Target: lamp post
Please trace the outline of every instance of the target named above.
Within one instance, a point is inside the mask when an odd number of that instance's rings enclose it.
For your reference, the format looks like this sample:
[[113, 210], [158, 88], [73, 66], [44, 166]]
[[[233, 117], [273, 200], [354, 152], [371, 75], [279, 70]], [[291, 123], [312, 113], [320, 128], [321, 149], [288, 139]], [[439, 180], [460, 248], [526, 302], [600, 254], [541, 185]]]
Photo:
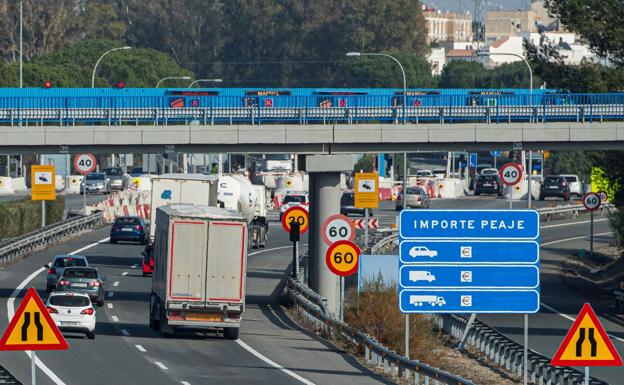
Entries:
[[123, 50], [128, 50], [132, 48], [133, 47], [127, 46], [123, 46], [125, 47], [120, 47], [111, 49], [102, 54], [96, 63], [93, 69], [92, 76], [92, 82], [91, 87], [94, 88], [95, 78], [97, 68], [102, 59], [108, 54], [116, 51]]
[[195, 80], [189, 84], [188, 88], [193, 88], [194, 85], [203, 82], [210, 82], [219, 83], [223, 82], [223, 79], [217, 78], [215, 79], [199, 79]]
[[529, 88], [530, 91], [529, 96], [529, 104], [532, 105], [533, 82], [533, 72], [531, 67], [527, 60], [523, 56], [518, 54], [505, 52], [500, 52], [502, 53], [496, 52], [478, 51], [476, 56], [496, 56], [494, 55], [511, 56], [516, 57], [520, 59], [524, 62], [527, 67], [529, 71], [529, 78], [530, 76], [529, 83], [530, 81]]
[[167, 77], [160, 79], [157, 83], [155, 88], [159, 88], [160, 84], [168, 80], [189, 80], [192, 78], [189, 76], [176, 76], [174, 77]]
[[20, 16], [19, 41], [19, 80], [20, 88], [23, 88], [23, 0], [21, 0], [20, 3], [20, 10], [19, 8]]

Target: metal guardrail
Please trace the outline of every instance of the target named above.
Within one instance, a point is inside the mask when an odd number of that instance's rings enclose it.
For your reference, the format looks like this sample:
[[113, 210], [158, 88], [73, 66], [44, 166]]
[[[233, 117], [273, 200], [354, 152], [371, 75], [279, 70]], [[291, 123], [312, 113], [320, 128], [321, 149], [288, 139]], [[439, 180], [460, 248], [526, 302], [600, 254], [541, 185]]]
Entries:
[[[562, 214], [566, 214], [571, 213], [574, 217], [578, 215], [581, 211], [586, 211], [586, 208], [581, 204], [577, 205], [568, 205], [542, 208], [537, 210], [540, 214], [546, 216], [546, 220], [550, 220], [550, 215]], [[600, 206], [599, 213], [602, 214], [606, 210], [610, 212], [616, 208], [612, 203], [607, 203]]]
[[[466, 341], [467, 345], [479, 350], [486, 355], [488, 359], [514, 373], [521, 376], [523, 371], [524, 349], [522, 345], [513, 341], [493, 328], [476, 319], [470, 330]], [[529, 348], [528, 366], [529, 380], [536, 384], [563, 385], [584, 385], [584, 373], [572, 368], [564, 367], [554, 367], [550, 365], [551, 359]], [[468, 320], [461, 316], [453, 314], [437, 314], [432, 317], [437, 323], [440, 329], [458, 339], [462, 338]], [[608, 383], [591, 377], [589, 385], [608, 385]]]
[[402, 378], [416, 384], [475, 385], [471, 381], [417, 361], [408, 359], [382, 345], [372, 337], [364, 334], [350, 327], [343, 322], [337, 320], [330, 315], [325, 308], [325, 300], [306, 286], [289, 277], [288, 282], [288, 294], [291, 299], [302, 311], [303, 316], [315, 324], [320, 329], [331, 335], [339, 335], [354, 344], [364, 348], [364, 357], [366, 361], [383, 370], [384, 373], [394, 378]]
[[88, 216], [75, 217], [49, 225], [43, 228], [18, 237], [5, 240], [0, 243], [0, 265], [5, 264], [30, 252], [44, 247], [53, 242], [58, 241], [75, 232], [89, 229], [102, 224], [102, 213], [96, 213]]

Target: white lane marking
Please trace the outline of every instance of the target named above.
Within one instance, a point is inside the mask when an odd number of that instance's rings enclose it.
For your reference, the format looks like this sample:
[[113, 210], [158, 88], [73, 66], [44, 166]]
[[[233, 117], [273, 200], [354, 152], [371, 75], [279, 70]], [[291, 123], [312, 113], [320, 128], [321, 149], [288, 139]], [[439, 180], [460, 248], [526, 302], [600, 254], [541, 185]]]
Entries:
[[[548, 305], [543, 302], [540, 302], [542, 306], [564, 318], [569, 320], [573, 322], [575, 321], [575, 318], [567, 315], [560, 312], [554, 308]], [[606, 334], [612, 339], [614, 339], [624, 343], [624, 339], [610, 334]]]
[[110, 291], [108, 293], [108, 297], [111, 298], [114, 296], [114, 292]]
[[[252, 256], [258, 254], [272, 251], [284, 249], [292, 249], [292, 246], [280, 246], [282, 247], [277, 247], [273, 248], [265, 249], [253, 252], [248, 254], [248, 256]], [[307, 246], [307, 244], [300, 244], [300, 247]]]
[[196, 335], [200, 337], [205, 337], [205, 333], [199, 332], [195, 332]]
[[113, 284], [114, 287], [120, 286], [119, 285], [120, 282], [119, 281], [115, 281]]
[[[589, 235], [584, 235], [586, 236], [581, 236], [564, 239], [549, 242], [543, 243], [542, 242], [540, 246], [545, 246], [560, 243], [562, 243], [574, 240], [583, 239], [589, 238]], [[598, 236], [609, 235], [614, 234], [611, 232], [606, 232], [604, 233], [594, 234], [594, 237]]]
[[119, 322], [119, 318], [118, 317], [113, 315], [112, 317], [111, 315], [112, 320], [114, 321], [112, 322]]
[[128, 272], [124, 272], [120, 275], [124, 276], [128, 275]]
[[235, 342], [250, 353], [266, 363], [270, 365], [288, 375], [300, 382], [307, 385], [316, 385], [316, 384], [304, 378], [288, 369], [287, 369], [271, 360], [255, 350], [240, 339], [237, 339]]
[[162, 363], [157, 361], [153, 363], [161, 369], [164, 370], [168, 370], [168, 368]]
[[[567, 226], [585, 224], [590, 223], [590, 220], [586, 220], [584, 221], [572, 222], [552, 225], [540, 226], [541, 229], [553, 228]], [[603, 218], [605, 219], [595, 219], [594, 222], [601, 222], [610, 220], [607, 218]]]
[[113, 309], [113, 304], [111, 303], [107, 303], [107, 308], [109, 309]]
[[146, 349], [141, 345], [135, 345], [136, 348], [141, 352], [146, 352]]
[[[9, 321], [13, 318], [15, 311], [14, 303], [16, 298], [24, 287], [37, 276], [37, 275], [46, 270], [45, 268], [40, 268], [33, 272], [21, 282], [11, 294], [7, 302], [7, 317]], [[37, 357], [36, 358], [35, 363], [50, 379], [53, 382], [58, 385], [66, 385], [64, 382]], [[70, 255], [74, 255], [97, 245], [101, 242], [106, 242], [109, 238], [108, 237], [100, 241], [93, 243], [82, 248], [69, 253]], [[24, 353], [30, 358], [30, 350]]]
[[189, 382], [185, 381], [181, 381], [181, 384], [184, 385], [191, 385]]
[[122, 335], [126, 336], [130, 336], [130, 333], [125, 329], [121, 329], [121, 331]]

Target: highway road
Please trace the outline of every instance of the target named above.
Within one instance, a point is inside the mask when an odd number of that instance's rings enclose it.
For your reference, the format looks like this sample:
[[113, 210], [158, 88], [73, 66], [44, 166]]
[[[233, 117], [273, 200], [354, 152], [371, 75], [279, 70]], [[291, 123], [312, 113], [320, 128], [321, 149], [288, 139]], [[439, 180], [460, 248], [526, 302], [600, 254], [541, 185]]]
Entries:
[[[70, 350], [61, 352], [39, 352], [38, 384], [133, 384], [146, 382], [152, 384], [225, 384], [229, 385], [257, 383], [284, 384], [364, 384], [383, 384], [387, 382], [360, 365], [356, 360], [318, 339], [291, 322], [278, 305], [283, 286], [283, 280], [290, 268], [291, 252], [286, 233], [273, 221], [267, 248], [254, 251], [249, 256], [247, 306], [239, 342], [227, 340], [214, 333], [189, 333], [173, 338], [163, 338], [148, 327], [148, 302], [151, 279], [142, 277], [138, 265], [141, 246], [130, 244], [111, 245], [106, 241], [108, 228], [103, 228], [51, 247], [33, 255], [0, 271], [0, 330], [4, 330], [8, 323], [7, 314], [19, 304], [14, 299], [24, 294], [24, 290], [16, 292], [15, 288], [35, 287], [44, 296], [45, 280], [43, 265], [55, 254], [76, 252], [87, 256], [107, 277], [106, 286], [110, 294], [104, 307], [97, 309], [98, 322], [96, 340], [89, 340], [79, 336], [69, 336]], [[576, 220], [554, 221], [543, 224], [542, 237], [542, 289], [544, 305], [540, 314], [531, 317], [531, 348], [545, 354], [552, 354], [571, 323], [567, 317], [575, 315], [588, 296], [601, 314], [609, 310], [603, 294], [576, 292], [552, 272], [554, 264], [583, 244], [588, 228], [585, 217]], [[490, 197], [470, 197], [463, 199], [432, 201], [432, 208], [506, 208], [507, 201]], [[0, 363], [25, 383], [29, 383], [30, 363], [26, 354], [19, 352], [0, 352]], [[511, 337], [520, 340], [522, 316], [496, 316], [480, 317]], [[595, 369], [591, 374], [618, 384], [614, 371], [610, 369]], [[624, 337], [624, 328], [601, 317], [611, 335]], [[391, 218], [396, 214], [388, 204], [377, 216]], [[596, 233], [608, 233], [607, 222], [601, 218], [596, 227]], [[608, 242], [609, 233], [599, 237], [600, 242]], [[621, 340], [615, 343], [621, 353], [624, 346]], [[562, 313], [551, 311], [546, 305]]]

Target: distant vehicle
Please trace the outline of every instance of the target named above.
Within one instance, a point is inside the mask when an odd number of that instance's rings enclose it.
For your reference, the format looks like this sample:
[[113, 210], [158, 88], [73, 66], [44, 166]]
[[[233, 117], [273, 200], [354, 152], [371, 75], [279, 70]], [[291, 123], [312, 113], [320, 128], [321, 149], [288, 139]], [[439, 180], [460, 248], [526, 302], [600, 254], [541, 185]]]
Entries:
[[141, 254], [143, 256], [142, 263], [142, 273], [143, 277], [153, 274], [154, 263], [153, 248], [153, 244], [149, 244], [144, 250]]
[[494, 174], [483, 174], [477, 177], [475, 187], [474, 194], [477, 196], [483, 194], [495, 194], [499, 196], [503, 196], [503, 186], [499, 179], [498, 175]]
[[432, 170], [432, 172], [435, 177], [439, 179], [444, 179], [446, 176], [446, 169], [436, 169]]
[[433, 172], [432, 171], [427, 169], [422, 169], [424, 170], [420, 170], [416, 171], [416, 174], [415, 174], [417, 178], [433, 178], [434, 176]]
[[159, 331], [165, 335], [170, 335], [180, 328], [201, 329], [223, 329], [224, 337], [237, 340], [245, 306], [247, 251], [247, 219], [238, 212], [209, 206], [173, 204], [157, 208], [156, 233], [154, 247], [154, 270], [150, 300], [149, 326], [153, 329]]
[[[341, 198], [340, 207], [340, 213], [344, 215], [349, 215], [351, 214], [365, 216], [365, 210], [367, 209], [362, 208], [358, 208], [354, 206], [354, 202], [355, 196], [353, 191], [343, 191]], [[373, 215], [371, 211], [369, 211], [369, 215]]]
[[56, 255], [51, 263], [43, 265], [44, 267], [48, 269], [47, 274], [47, 285], [46, 283], [47, 293], [55, 289], [58, 283], [58, 280], [60, 276], [67, 267], [88, 267], [89, 265], [86, 257], [78, 255]]
[[480, 175], [484, 176], [489, 175], [498, 175], [498, 170], [495, 168], [484, 168], [480, 171]]
[[110, 192], [110, 181], [107, 177], [105, 173], [92, 173], [86, 175], [84, 179], [81, 183], [80, 190], [82, 194], [98, 193], [107, 194]]
[[433, 306], [442, 306], [446, 304], [444, 297], [440, 297], [433, 295], [411, 295], [409, 298], [409, 303], [418, 307], [422, 306], [427, 303]]
[[103, 306], [105, 291], [103, 287], [103, 279], [96, 268], [88, 267], [70, 267], [65, 269], [63, 273], [59, 278], [56, 290], [68, 292], [67, 291], [83, 293], [88, 295], [92, 301], [97, 303], [98, 306]]
[[116, 190], [123, 190], [124, 172], [121, 167], [112, 167], [103, 169], [103, 171], [106, 175], [109, 180], [110, 188]]
[[432, 258], [437, 256], [438, 252], [435, 250], [429, 250], [427, 247], [423, 246], [415, 246], [410, 249], [409, 253], [410, 257], [419, 257], [423, 256]]
[[409, 280], [413, 282], [423, 281], [432, 282], [436, 280], [436, 277], [429, 272], [427, 271], [409, 271]]
[[135, 177], [137, 177], [146, 174], [143, 169], [142, 167], [134, 167], [129, 173], [130, 176]]
[[285, 196], [280, 207], [280, 221], [282, 216], [289, 208], [297, 206], [305, 208], [307, 210], [309, 206], [309, 194], [306, 192], [292, 192], [288, 191]]
[[[428, 195], [422, 188], [418, 187], [408, 187], [405, 202], [405, 208], [430, 208], [430, 199]], [[399, 192], [395, 205], [395, 209], [398, 211], [404, 209], [403, 204], [403, 192]]]
[[547, 176], [542, 183], [540, 189], [540, 194], [539, 199], [542, 200], [549, 197], [559, 197], [566, 201], [570, 200], [570, 188], [568, 183], [563, 176]]
[[113, 244], [119, 241], [131, 241], [138, 242], [142, 244], [147, 244], [149, 240], [149, 227], [142, 218], [134, 216], [129, 216], [125, 217], [118, 217], [113, 224], [110, 231], [110, 237], [109, 241]]
[[54, 292], [49, 295], [46, 305], [47, 310], [54, 322], [61, 331], [85, 333], [89, 339], [95, 339], [96, 312], [88, 295], [87, 294], [71, 292]]
[[252, 248], [264, 247], [268, 239], [268, 233], [269, 227], [267, 207], [267, 188], [263, 185], [253, 185], [256, 197], [256, 202], [254, 216], [250, 224], [250, 230], [251, 238], [250, 242]]
[[567, 182], [568, 182], [570, 191], [570, 195], [575, 195], [580, 198], [583, 194], [582, 184], [578, 176], [579, 175], [571, 174], [562, 174], [561, 177], [564, 177]]

